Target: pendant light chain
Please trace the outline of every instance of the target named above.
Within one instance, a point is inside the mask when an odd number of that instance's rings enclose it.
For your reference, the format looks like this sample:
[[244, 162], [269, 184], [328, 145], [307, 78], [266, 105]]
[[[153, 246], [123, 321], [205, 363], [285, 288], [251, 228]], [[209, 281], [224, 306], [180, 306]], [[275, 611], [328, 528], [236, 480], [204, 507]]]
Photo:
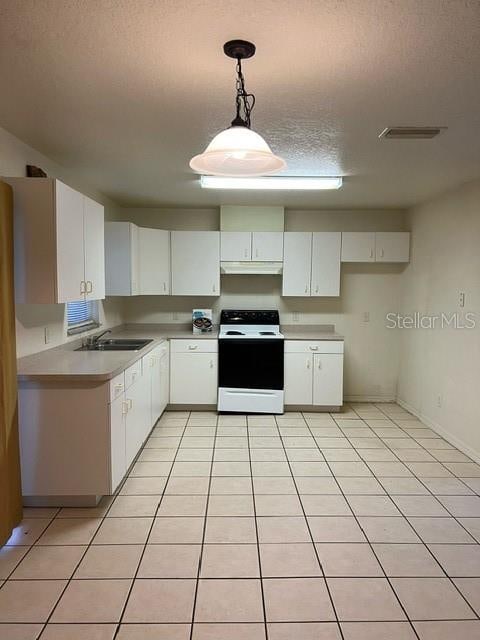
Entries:
[[236, 73], [237, 71], [236, 88], [237, 93], [236, 96], [236, 117], [231, 126], [245, 126], [249, 129], [251, 126], [251, 113], [255, 105], [255, 96], [251, 93], [247, 93], [245, 86], [245, 81], [242, 70], [241, 62], [241, 58], [237, 58]]

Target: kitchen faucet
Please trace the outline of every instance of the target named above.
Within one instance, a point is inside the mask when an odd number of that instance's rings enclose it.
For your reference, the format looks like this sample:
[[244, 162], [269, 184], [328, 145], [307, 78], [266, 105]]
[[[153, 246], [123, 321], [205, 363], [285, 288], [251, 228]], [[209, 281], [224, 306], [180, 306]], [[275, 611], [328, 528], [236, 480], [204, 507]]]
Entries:
[[101, 337], [107, 334], [112, 332], [113, 331], [106, 329], [108, 330], [105, 330], [99, 334], [87, 337], [87, 345], [90, 347], [94, 347], [99, 341]]

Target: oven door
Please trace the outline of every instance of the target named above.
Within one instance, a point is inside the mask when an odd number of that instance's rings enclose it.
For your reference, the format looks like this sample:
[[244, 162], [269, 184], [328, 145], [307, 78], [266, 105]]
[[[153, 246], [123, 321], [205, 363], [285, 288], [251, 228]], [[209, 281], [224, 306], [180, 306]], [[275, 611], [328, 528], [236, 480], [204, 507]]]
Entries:
[[283, 338], [264, 339], [260, 338], [251, 339], [245, 338], [220, 338], [219, 343], [219, 387], [233, 389], [247, 389], [284, 390], [284, 342]]

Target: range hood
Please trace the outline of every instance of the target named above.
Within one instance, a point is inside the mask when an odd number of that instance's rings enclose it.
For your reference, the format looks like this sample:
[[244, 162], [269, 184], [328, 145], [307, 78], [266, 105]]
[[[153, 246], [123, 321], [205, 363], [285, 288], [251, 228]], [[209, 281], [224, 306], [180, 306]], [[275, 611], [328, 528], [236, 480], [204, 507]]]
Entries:
[[220, 264], [220, 270], [221, 274], [252, 274], [275, 275], [281, 274], [283, 270], [283, 262], [264, 262], [246, 261], [232, 262], [222, 261]]
[[[284, 208], [280, 206], [246, 206], [222, 205], [220, 213], [220, 231], [225, 232], [238, 232], [254, 234], [258, 232], [284, 232]], [[245, 251], [252, 255], [251, 259], [241, 260], [221, 260], [220, 269], [221, 274], [281, 275], [283, 270], [283, 261], [262, 261], [253, 259], [253, 247], [251, 251]]]

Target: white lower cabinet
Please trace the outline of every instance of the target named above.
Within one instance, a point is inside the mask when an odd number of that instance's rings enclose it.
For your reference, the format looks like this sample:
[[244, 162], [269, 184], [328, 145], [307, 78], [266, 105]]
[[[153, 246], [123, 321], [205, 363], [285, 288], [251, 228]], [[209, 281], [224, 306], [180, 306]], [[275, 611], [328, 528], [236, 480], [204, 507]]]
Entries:
[[201, 340], [171, 340], [170, 347], [171, 351], [170, 360], [170, 404], [205, 404], [209, 405], [217, 403], [218, 373], [218, 342], [214, 340], [203, 339]]
[[110, 405], [110, 430], [111, 452], [110, 466], [111, 486], [111, 491], [114, 492], [122, 480], [127, 470], [125, 445], [126, 439], [126, 422], [127, 406], [123, 391]]
[[304, 405], [336, 407], [343, 405], [343, 342], [335, 340], [331, 341], [312, 341], [286, 340], [285, 345], [285, 405]]
[[343, 354], [333, 353], [320, 353], [313, 356], [313, 405], [326, 406], [341, 406], [343, 403]]
[[151, 410], [150, 423], [154, 425], [166, 407], [169, 401], [169, 347], [168, 342], [165, 342], [150, 352], [143, 360], [143, 372], [150, 371], [150, 384]]
[[164, 342], [153, 350], [153, 366], [147, 366], [151, 359], [149, 353], [108, 382], [63, 382], [19, 381], [19, 423], [21, 456], [22, 490], [25, 503], [49, 506], [81, 505], [90, 506], [100, 496], [114, 493], [169, 400], [169, 370], [168, 343]]
[[285, 405], [309, 405], [313, 403], [312, 369], [313, 365], [313, 358], [312, 354], [306, 353], [285, 353], [284, 385], [285, 391]]

